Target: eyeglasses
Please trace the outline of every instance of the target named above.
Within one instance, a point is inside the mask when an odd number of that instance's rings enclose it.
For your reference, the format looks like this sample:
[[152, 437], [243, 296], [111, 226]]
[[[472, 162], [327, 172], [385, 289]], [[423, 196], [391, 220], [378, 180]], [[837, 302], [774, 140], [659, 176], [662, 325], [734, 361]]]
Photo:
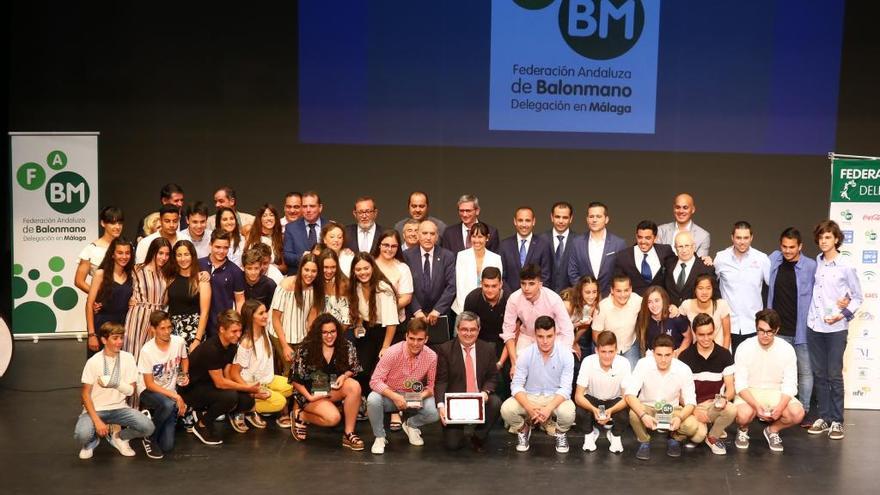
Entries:
[[381, 248], [386, 249], [395, 249], [399, 247], [399, 245], [395, 244], [381, 243], [380, 246]]
[[372, 209], [368, 210], [357, 210], [355, 213], [359, 216], [365, 216], [373, 214], [376, 210], [375, 209]]
[[337, 331], [335, 330], [330, 330], [332, 331], [323, 331], [321, 332], [323, 336], [337, 335]]
[[765, 329], [758, 328], [757, 331], [758, 334], [771, 335], [773, 335], [777, 333], [777, 330], [771, 330], [773, 329], [767, 330], [763, 330]]

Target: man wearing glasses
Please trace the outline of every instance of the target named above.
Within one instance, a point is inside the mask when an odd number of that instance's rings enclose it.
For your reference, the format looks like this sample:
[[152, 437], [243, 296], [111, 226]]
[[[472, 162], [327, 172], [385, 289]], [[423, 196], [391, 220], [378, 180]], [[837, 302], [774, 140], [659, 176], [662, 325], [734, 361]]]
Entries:
[[775, 452], [783, 452], [783, 443], [779, 434], [781, 430], [800, 424], [805, 414], [803, 406], [794, 397], [797, 393], [797, 359], [793, 346], [784, 340], [775, 338], [781, 326], [780, 316], [774, 309], [763, 309], [755, 315], [757, 335], [744, 341], [737, 349], [735, 355], [735, 386], [737, 397], [734, 404], [737, 408], [736, 422], [739, 426], [735, 443], [738, 449], [749, 449], [749, 425], [755, 418], [768, 423], [762, 432], [770, 449]]
[[[473, 225], [479, 221], [480, 209], [479, 200], [475, 195], [465, 194], [458, 199], [457, 205], [460, 222], [447, 228], [443, 233], [441, 239], [441, 245], [454, 253], [470, 248], [470, 230]], [[485, 248], [494, 253], [499, 253], [498, 249], [500, 241], [497, 229], [490, 225], [486, 224], [489, 230], [488, 240]]]
[[376, 224], [376, 220], [379, 210], [376, 206], [374, 199], [368, 196], [363, 196], [356, 199], [353, 212], [356, 223], [346, 226], [346, 247], [356, 253], [361, 252], [365, 252], [372, 253], [376, 247], [379, 237], [377, 234], [384, 230], [380, 225]]

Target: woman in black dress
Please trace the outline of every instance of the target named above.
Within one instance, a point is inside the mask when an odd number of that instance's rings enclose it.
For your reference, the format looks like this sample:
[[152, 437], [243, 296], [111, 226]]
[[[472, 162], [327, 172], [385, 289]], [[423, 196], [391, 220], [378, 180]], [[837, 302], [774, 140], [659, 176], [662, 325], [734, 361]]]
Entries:
[[96, 332], [104, 323], [111, 322], [124, 324], [129, 307], [129, 301], [132, 295], [132, 272], [134, 265], [134, 258], [132, 246], [124, 237], [119, 236], [113, 239], [108, 246], [106, 253], [91, 282], [86, 304], [86, 318], [88, 335], [87, 344], [87, 357], [90, 357], [101, 350], [102, 346]]

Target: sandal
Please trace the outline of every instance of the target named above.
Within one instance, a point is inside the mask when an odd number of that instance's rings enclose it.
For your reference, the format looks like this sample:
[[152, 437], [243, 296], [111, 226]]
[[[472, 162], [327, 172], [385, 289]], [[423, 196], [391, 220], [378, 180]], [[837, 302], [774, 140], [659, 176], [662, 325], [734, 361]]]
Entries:
[[278, 427], [284, 429], [290, 429], [292, 424], [290, 414], [282, 414], [277, 417], [275, 422]]
[[255, 428], [264, 429], [267, 425], [265, 420], [261, 417], [259, 413], [255, 412], [252, 412], [245, 415], [245, 419]]
[[361, 438], [357, 434], [353, 432], [348, 432], [343, 435], [342, 446], [350, 449], [354, 451], [360, 451], [364, 450], [365, 445]]
[[294, 439], [298, 441], [305, 441], [307, 438], [307, 424], [303, 422], [300, 416], [303, 409], [296, 409], [295, 412], [291, 413], [293, 423], [291, 428], [291, 432]]
[[400, 421], [395, 420], [391, 420], [389, 424], [389, 430], [394, 432], [402, 430], [402, 422]]

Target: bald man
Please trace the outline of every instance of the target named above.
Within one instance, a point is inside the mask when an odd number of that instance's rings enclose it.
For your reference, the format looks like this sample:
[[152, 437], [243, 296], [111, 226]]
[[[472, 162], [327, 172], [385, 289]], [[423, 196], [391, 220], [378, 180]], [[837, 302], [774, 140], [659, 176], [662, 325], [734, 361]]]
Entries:
[[691, 232], [696, 246], [696, 256], [701, 257], [709, 256], [710, 244], [710, 234], [704, 229], [700, 227], [693, 222], [692, 218], [696, 210], [693, 197], [686, 193], [682, 193], [675, 196], [673, 211], [675, 221], [658, 226], [657, 243], [668, 244], [674, 247], [675, 236], [678, 232], [685, 231]]

